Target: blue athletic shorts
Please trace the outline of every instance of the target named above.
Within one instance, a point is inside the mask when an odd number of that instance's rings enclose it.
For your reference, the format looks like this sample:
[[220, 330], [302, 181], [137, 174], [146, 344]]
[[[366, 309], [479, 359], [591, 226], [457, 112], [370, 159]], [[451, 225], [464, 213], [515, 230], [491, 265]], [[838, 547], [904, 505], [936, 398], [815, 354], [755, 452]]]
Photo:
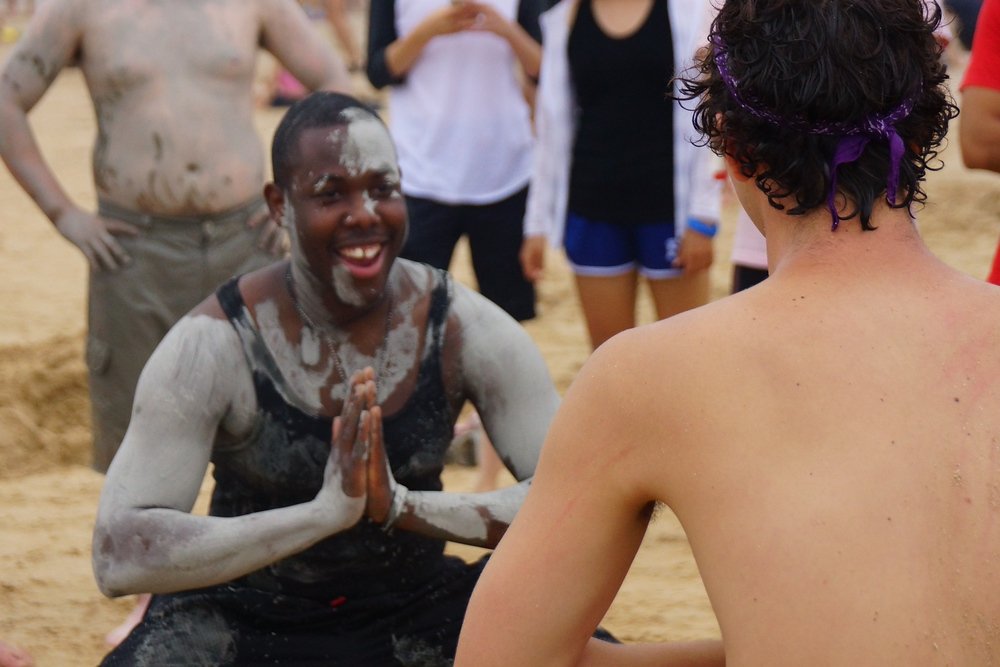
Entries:
[[671, 266], [677, 255], [679, 241], [675, 236], [675, 225], [671, 222], [654, 222], [623, 225], [592, 220], [570, 212], [567, 216], [564, 242], [566, 254], [574, 273], [583, 276], [617, 276], [636, 270], [645, 277], [652, 279], [674, 278], [682, 274], [683, 270]]

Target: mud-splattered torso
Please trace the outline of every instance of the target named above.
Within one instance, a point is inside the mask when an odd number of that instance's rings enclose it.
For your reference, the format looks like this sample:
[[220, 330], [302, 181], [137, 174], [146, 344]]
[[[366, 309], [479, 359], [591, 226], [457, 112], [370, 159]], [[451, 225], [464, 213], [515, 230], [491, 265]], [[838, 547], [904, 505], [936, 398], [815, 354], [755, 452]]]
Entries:
[[[233, 280], [219, 290], [218, 299], [242, 341], [251, 370], [259, 411], [252, 433], [236, 445], [217, 442], [213, 452], [215, 487], [210, 512], [214, 516], [237, 516], [310, 501], [320, 489], [330, 449], [331, 418], [307, 413], [288, 398], [289, 386], [261, 338]], [[322, 599], [368, 595], [415, 586], [437, 571], [443, 557], [444, 542], [400, 530], [388, 535], [378, 526], [365, 520], [353, 528], [327, 539], [302, 552], [247, 576], [244, 580], [253, 587]], [[415, 389], [402, 409], [383, 419], [387, 453], [395, 478], [413, 490], [442, 490], [440, 475], [456, 416], [447, 399], [442, 379], [441, 344], [450, 300], [447, 277], [441, 273], [431, 299], [424, 350]]]
[[101, 195], [122, 206], [159, 214], [195, 214], [227, 210], [258, 194], [264, 180], [264, 153], [253, 123], [253, 75], [261, 33], [260, 18], [247, 0], [203, 0], [195, 2], [165, 2], [161, 0], [134, 0], [119, 3], [101, 0], [87, 6], [78, 57], [93, 98], [98, 128], [92, 159], [95, 184]]

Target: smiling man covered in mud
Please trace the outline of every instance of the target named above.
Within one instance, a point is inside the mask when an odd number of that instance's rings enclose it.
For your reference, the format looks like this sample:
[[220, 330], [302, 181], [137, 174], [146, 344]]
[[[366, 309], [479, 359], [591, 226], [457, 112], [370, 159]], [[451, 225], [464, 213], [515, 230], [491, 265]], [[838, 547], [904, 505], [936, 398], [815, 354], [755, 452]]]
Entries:
[[[146, 618], [104, 663], [109, 665], [196, 664], [450, 665], [465, 608], [482, 566], [443, 555], [444, 540], [495, 546], [522, 500], [544, 433], [559, 401], [540, 354], [524, 330], [497, 307], [428, 266], [397, 259], [408, 226], [395, 153], [386, 128], [372, 111], [344, 94], [316, 93], [291, 108], [276, 131], [272, 153], [274, 180], [264, 190], [272, 218], [288, 227], [292, 258], [228, 282], [172, 329], [148, 362], [138, 385], [134, 414], [121, 449], [108, 472], [94, 535], [94, 568], [101, 590], [112, 596], [142, 591], [156, 592]], [[466, 399], [475, 404], [494, 443], [519, 484], [486, 494], [443, 493], [440, 475], [456, 417]], [[216, 477], [209, 517], [190, 514], [210, 462]]]

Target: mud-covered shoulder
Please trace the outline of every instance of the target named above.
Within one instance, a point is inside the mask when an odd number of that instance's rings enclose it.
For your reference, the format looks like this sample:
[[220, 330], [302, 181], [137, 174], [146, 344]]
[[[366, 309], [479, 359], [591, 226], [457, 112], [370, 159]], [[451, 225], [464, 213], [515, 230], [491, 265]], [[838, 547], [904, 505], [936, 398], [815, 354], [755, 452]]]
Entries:
[[81, 47], [83, 30], [87, 20], [86, 3], [82, 0], [61, 0], [57, 2], [39, 2], [32, 18], [5, 63], [3, 73], [0, 77], [0, 89], [5, 97], [12, 97], [28, 108], [36, 103], [62, 70], [74, 61]]
[[492, 357], [495, 362], [507, 355], [515, 356], [537, 352], [535, 344], [522, 325], [495, 304], [471, 289], [454, 281], [448, 324], [448, 336], [462, 351], [462, 358], [465, 363], [474, 363], [478, 357]]
[[[168, 422], [179, 432], [187, 431], [192, 437], [205, 438], [211, 445], [211, 439], [220, 426], [235, 435], [251, 426], [254, 407], [252, 382], [240, 338], [232, 324], [218, 313], [206, 313], [196, 310], [178, 321], [159, 344], [144, 368], [137, 387], [133, 418], [139, 418], [139, 427], [145, 424], [154, 429]], [[211, 310], [211, 305], [203, 304], [199, 309]]]

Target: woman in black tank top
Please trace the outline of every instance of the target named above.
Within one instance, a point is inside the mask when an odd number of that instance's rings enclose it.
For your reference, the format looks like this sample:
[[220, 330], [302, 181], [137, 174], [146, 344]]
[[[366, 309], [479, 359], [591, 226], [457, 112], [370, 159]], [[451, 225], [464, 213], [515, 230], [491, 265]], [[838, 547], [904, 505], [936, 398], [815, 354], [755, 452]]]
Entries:
[[[615, 334], [635, 325], [636, 294], [639, 274], [648, 279], [658, 318], [664, 318], [707, 302], [714, 219], [689, 224], [676, 219], [674, 105], [670, 97], [672, 81], [676, 71], [674, 35], [668, 0], [578, 0], [571, 19], [566, 54], [574, 98], [576, 124], [573, 138], [567, 204], [565, 247], [574, 273], [592, 344], [595, 348]], [[541, 237], [527, 238], [525, 252], [531, 257]], [[677, 232], [680, 223], [687, 224], [683, 236]], [[530, 259], [525, 261], [526, 273], [531, 274]]]
[[571, 167], [569, 210], [590, 219], [621, 224], [658, 220], [671, 220], [673, 216], [673, 190], [664, 186], [672, 181], [672, 103], [666, 96], [674, 67], [667, 0], [654, 0], [644, 20], [630, 36], [614, 37], [605, 33], [593, 13], [593, 0], [581, 0], [568, 43], [569, 63], [579, 114]]

